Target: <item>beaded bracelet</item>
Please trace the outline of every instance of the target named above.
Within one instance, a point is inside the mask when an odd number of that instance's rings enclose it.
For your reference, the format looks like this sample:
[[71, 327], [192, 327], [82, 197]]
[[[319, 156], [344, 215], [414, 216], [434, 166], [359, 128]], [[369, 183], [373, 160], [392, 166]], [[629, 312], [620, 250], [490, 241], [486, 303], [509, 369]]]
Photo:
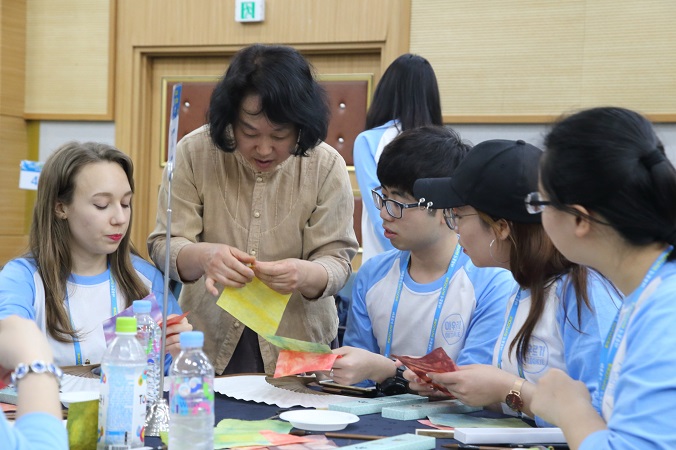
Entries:
[[11, 375], [11, 383], [16, 386], [17, 382], [24, 378], [27, 375], [32, 372], [38, 374], [47, 373], [55, 376], [59, 384], [59, 386], [64, 373], [59, 367], [52, 363], [47, 363], [40, 360], [36, 360], [29, 364], [19, 363]]

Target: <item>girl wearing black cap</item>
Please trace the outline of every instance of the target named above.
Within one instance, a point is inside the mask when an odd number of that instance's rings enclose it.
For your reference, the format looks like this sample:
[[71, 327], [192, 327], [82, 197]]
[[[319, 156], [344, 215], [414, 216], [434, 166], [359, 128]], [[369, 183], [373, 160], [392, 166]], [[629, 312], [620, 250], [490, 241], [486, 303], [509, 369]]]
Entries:
[[[569, 261], [559, 253], [545, 234], [538, 215], [529, 215], [524, 204], [525, 197], [538, 188], [538, 167], [541, 150], [522, 141], [492, 140], [476, 145], [455, 170], [452, 178], [418, 180], [414, 188], [415, 198], [422, 197], [433, 208], [443, 208], [448, 225], [459, 233], [459, 241], [475, 265], [504, 267], [510, 270], [520, 286], [508, 303], [504, 324], [493, 351], [493, 365], [466, 365], [455, 372], [429, 375], [433, 380], [446, 386], [451, 393], [464, 403], [473, 406], [501, 405], [503, 412], [533, 415], [530, 405], [536, 381], [550, 368], [562, 369], [575, 379], [583, 381], [591, 391], [596, 389], [598, 377], [597, 363], [602, 342], [619, 307], [619, 300], [615, 289], [599, 274]], [[430, 386], [415, 380], [411, 388], [430, 393]], [[547, 425], [540, 417], [534, 417], [539, 425]], [[410, 370], [406, 375], [415, 378]]]
[[614, 282], [626, 297], [602, 348], [597, 391], [590, 394], [585, 387], [560, 371], [552, 370], [539, 382], [533, 398], [533, 410], [546, 419], [561, 427], [571, 449], [676, 449], [676, 353], [673, 349], [676, 342], [676, 253], [672, 252], [676, 239], [676, 170], [665, 156], [664, 149], [648, 120], [635, 112], [619, 108], [597, 108], [580, 112], [563, 120], [555, 126], [546, 138], [546, 149], [540, 170], [541, 184], [539, 198], [543, 224], [555, 245], [571, 260], [594, 267]]

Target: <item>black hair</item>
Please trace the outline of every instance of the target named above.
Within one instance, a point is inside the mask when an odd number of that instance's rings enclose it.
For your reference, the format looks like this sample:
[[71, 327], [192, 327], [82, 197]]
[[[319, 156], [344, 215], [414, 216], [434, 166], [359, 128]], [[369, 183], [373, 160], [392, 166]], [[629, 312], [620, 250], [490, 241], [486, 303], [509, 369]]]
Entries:
[[307, 151], [315, 146], [327, 136], [329, 113], [326, 93], [316, 80], [310, 63], [295, 49], [285, 46], [254, 44], [239, 51], [234, 55], [228, 68], [212, 94], [208, 111], [209, 132], [213, 143], [220, 149], [226, 152], [233, 152], [237, 146], [229, 128], [238, 120], [242, 100], [248, 95], [254, 94], [260, 97], [261, 112], [272, 122], [280, 125], [293, 124], [299, 132], [299, 141], [293, 153], [297, 156], [307, 156]]
[[385, 147], [378, 163], [377, 170], [378, 179], [382, 186], [399, 189], [403, 192], [412, 194], [415, 181], [420, 178], [434, 178], [449, 177], [471, 148], [470, 144], [462, 140], [458, 133], [450, 128], [441, 126], [425, 126], [402, 132]]
[[[664, 148], [648, 119], [636, 112], [619, 107], [602, 107], [581, 111], [558, 122], [545, 138], [546, 149], [540, 167], [540, 176], [542, 187], [555, 207], [578, 204], [598, 214], [630, 244], [641, 246], [656, 242], [676, 243], [676, 170], [665, 154]], [[672, 252], [670, 259], [676, 258], [676, 253]]]
[[425, 125], [443, 125], [440, 95], [437, 81], [434, 70], [428, 60], [418, 55], [408, 53], [400, 56], [388, 66], [377, 86], [366, 119], [366, 129], [371, 129], [381, 125], [391, 120], [399, 119], [401, 131]]

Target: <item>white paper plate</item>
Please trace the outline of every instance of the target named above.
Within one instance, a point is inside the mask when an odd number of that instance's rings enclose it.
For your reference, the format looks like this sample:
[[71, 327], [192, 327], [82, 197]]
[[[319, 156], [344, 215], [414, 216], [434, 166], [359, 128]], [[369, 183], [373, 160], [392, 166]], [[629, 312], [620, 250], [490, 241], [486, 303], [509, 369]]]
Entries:
[[294, 411], [288, 411], [279, 415], [280, 419], [290, 422], [295, 428], [312, 431], [331, 431], [342, 430], [349, 424], [359, 421], [359, 417], [353, 414], [344, 412], [328, 410], [296, 410]]

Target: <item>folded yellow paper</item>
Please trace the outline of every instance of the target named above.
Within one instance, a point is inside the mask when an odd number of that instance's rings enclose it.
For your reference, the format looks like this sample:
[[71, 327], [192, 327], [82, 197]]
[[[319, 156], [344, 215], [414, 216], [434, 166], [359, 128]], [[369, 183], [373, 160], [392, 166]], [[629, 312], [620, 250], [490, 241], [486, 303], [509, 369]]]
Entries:
[[263, 336], [275, 334], [291, 295], [278, 293], [270, 288], [257, 278], [242, 288], [225, 287], [217, 303], [223, 309], [258, 334]]

